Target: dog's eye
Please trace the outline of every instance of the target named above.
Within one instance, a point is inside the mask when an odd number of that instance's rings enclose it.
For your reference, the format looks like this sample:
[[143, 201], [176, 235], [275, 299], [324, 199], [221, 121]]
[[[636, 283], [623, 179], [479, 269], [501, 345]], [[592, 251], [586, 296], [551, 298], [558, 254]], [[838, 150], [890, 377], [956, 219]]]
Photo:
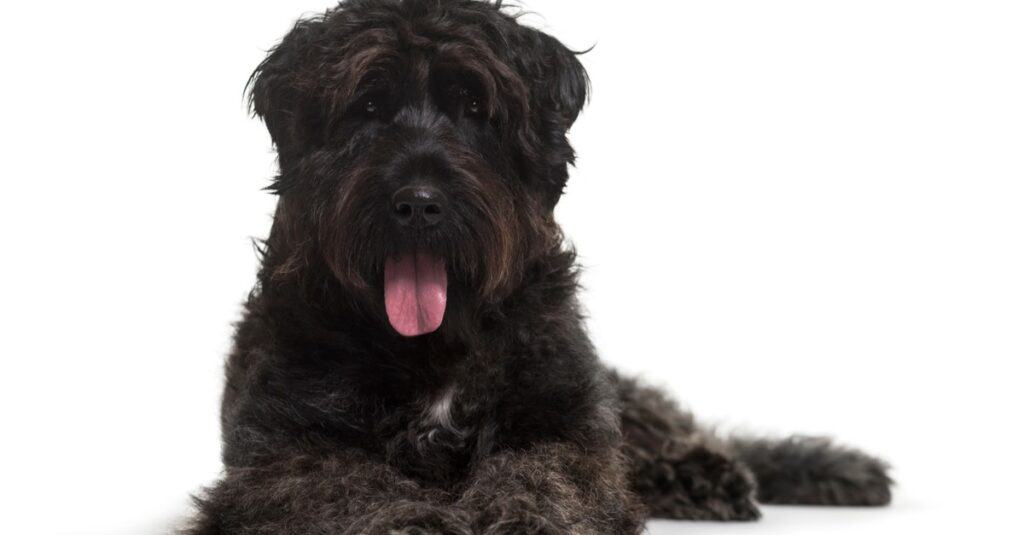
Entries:
[[387, 94], [379, 91], [373, 91], [359, 99], [350, 109], [352, 113], [370, 119], [378, 119], [386, 115], [389, 99]]
[[483, 111], [483, 105], [481, 100], [471, 89], [464, 87], [458, 87], [456, 92], [465, 112], [470, 115], [475, 116], [481, 115]]

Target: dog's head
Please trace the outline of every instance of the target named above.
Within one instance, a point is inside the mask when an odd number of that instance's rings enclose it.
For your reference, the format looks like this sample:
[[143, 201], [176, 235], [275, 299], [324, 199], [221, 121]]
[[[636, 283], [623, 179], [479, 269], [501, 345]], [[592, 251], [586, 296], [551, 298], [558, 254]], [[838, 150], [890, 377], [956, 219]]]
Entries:
[[388, 320], [397, 332], [408, 337], [436, 331], [460, 306], [468, 312], [483, 303], [494, 303], [513, 292], [531, 264], [559, 249], [561, 238], [552, 213], [565, 184], [573, 153], [565, 135], [586, 101], [587, 77], [575, 54], [549, 35], [519, 24], [497, 4], [471, 0], [349, 0], [319, 17], [298, 22], [255, 72], [251, 81], [252, 109], [265, 121], [279, 154], [280, 174], [271, 188], [280, 198], [264, 266], [264, 284], [283, 279], [317, 280], [317, 273], [360, 302], [362, 308]]

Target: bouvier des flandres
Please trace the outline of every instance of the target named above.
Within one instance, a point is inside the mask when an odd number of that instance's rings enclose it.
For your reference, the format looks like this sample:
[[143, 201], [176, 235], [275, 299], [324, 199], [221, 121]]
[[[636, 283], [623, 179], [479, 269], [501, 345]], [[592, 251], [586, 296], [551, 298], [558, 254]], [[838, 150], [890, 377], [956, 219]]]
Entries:
[[187, 534], [295, 534], [478, 533], [627, 534], [640, 532], [647, 516], [681, 519], [748, 520], [758, 517], [757, 503], [876, 505], [888, 503], [890, 482], [883, 462], [820, 439], [756, 440], [716, 438], [661, 393], [607, 369], [598, 359], [586, 333], [577, 299], [577, 268], [553, 215], [575, 155], [565, 136], [587, 99], [588, 78], [575, 53], [547, 34], [522, 25], [499, 4], [470, 0], [349, 0], [320, 16], [298, 22], [258, 67], [251, 81], [252, 108], [265, 122], [278, 152], [280, 173], [270, 188], [279, 198], [256, 286], [247, 302], [227, 367], [222, 411], [224, 476], [197, 499], [199, 511]]

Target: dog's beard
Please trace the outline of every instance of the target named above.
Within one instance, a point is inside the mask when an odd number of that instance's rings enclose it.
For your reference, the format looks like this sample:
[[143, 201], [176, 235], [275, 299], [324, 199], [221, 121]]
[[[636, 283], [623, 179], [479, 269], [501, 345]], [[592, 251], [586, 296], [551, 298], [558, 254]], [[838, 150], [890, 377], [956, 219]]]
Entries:
[[388, 328], [405, 337], [422, 336], [459, 325], [464, 316], [505, 294], [517, 278], [522, 257], [518, 236], [522, 235], [511, 202], [503, 199], [486, 204], [472, 201], [485, 199], [483, 194], [467, 196], [452, 194], [459, 204], [443, 227], [433, 231], [405, 234], [396, 233], [391, 222], [383, 218], [379, 206], [387, 204], [380, 196], [373, 195], [372, 188], [360, 188], [333, 211], [324, 210], [329, 216], [321, 221], [319, 247], [332, 273], [341, 285], [373, 310], [378, 311]]
[[448, 279], [444, 260], [432, 253], [418, 251], [386, 259], [384, 269], [384, 295], [386, 314], [391, 325], [401, 336], [412, 337], [431, 333], [441, 327], [447, 303]]
[[392, 192], [386, 177], [391, 166], [386, 158], [349, 163], [339, 160], [327, 171], [318, 168], [318, 175], [341, 177], [337, 180], [309, 180], [330, 188], [315, 192], [319, 204], [311, 209], [306, 196], [294, 200], [296, 213], [311, 214], [316, 246], [334, 277], [363, 310], [377, 317], [400, 336], [413, 337], [439, 333], [446, 337], [460, 336], [477, 317], [477, 312], [503, 299], [517, 286], [527, 261], [548, 251], [557, 239], [556, 227], [535, 200], [474, 153], [455, 145], [445, 149], [449, 171], [444, 180], [445, 192], [450, 201], [446, 219], [436, 227], [413, 232], [397, 228], [387, 211]]
[[[480, 311], [501, 301], [517, 287], [523, 275], [526, 262], [552, 249], [557, 233], [526, 232], [514, 211], [484, 206], [464, 206], [459, 218], [442, 234], [399, 239], [387, 230], [384, 222], [367, 218], [358, 224], [358, 210], [337, 214], [320, 245], [331, 245], [322, 249], [329, 271], [349, 296], [366, 307], [362, 310], [376, 317], [398, 336], [409, 338], [440, 335], [447, 339], [469, 341], [477, 330]], [[538, 218], [536, 229], [543, 228]]]

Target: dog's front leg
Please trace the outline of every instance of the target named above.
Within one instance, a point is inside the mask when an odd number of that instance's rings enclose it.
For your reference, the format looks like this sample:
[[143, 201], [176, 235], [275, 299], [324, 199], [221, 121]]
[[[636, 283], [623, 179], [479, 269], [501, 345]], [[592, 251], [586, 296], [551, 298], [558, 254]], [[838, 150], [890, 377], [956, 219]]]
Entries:
[[188, 535], [321, 535], [373, 535], [439, 533], [456, 535], [471, 534], [469, 514], [452, 505], [447, 494], [435, 489], [425, 489], [387, 465], [369, 458], [360, 452], [350, 451], [323, 457], [302, 455], [257, 467], [229, 467], [222, 479], [197, 500], [199, 515], [184, 533]]
[[577, 445], [562, 443], [548, 443], [523, 451], [507, 451], [493, 455], [477, 463], [473, 469], [466, 489], [458, 502], [459, 507], [472, 511], [474, 532], [485, 535], [514, 534], [635, 534], [641, 531], [645, 514], [637, 499], [628, 489], [625, 464], [618, 452], [613, 450], [585, 451]]

